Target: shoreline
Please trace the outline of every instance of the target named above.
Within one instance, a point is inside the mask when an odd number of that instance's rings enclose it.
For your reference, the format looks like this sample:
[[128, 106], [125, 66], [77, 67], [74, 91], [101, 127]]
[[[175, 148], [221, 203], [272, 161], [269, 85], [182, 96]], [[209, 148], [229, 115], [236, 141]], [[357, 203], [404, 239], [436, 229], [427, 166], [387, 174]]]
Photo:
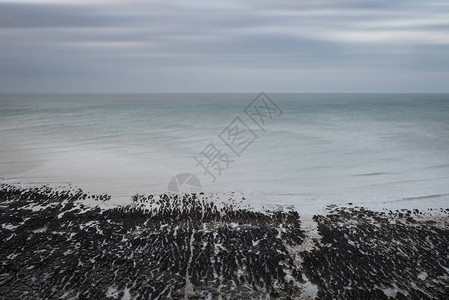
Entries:
[[305, 224], [301, 212], [282, 206], [275, 210], [253, 209], [246, 198], [219, 200], [196, 194], [170, 197], [166, 195], [135, 195], [126, 207], [107, 206], [110, 196], [89, 194], [80, 189], [55, 189], [48, 186], [23, 187], [5, 184], [0, 184], [2, 258], [0, 284], [0, 297], [44, 298], [49, 297], [76, 298], [109, 297], [113, 299], [139, 299], [160, 297], [178, 299], [201, 299], [223, 297], [254, 299], [261, 297], [305, 299], [342, 296], [347, 298], [374, 297], [380, 299], [412, 297], [429, 298], [443, 298], [449, 285], [449, 209], [406, 209], [395, 211], [374, 211], [358, 206], [327, 206], [324, 214], [315, 214], [310, 224]]
[[[426, 194], [420, 195], [407, 193], [403, 196], [387, 197], [376, 196], [372, 197], [363, 196], [359, 197], [355, 196], [328, 196], [308, 195], [292, 193], [269, 193], [262, 191], [219, 190], [207, 189], [203, 189], [202, 194], [202, 198], [207, 198], [217, 202], [240, 201], [243, 197], [245, 200], [245, 208], [258, 211], [285, 209], [292, 209], [298, 211], [303, 221], [307, 223], [311, 222], [314, 215], [327, 214], [329, 206], [333, 206], [353, 208], [360, 207], [379, 212], [385, 212], [390, 210], [413, 209], [418, 209], [424, 211], [435, 211], [441, 208], [445, 209], [449, 207], [449, 193], [431, 194]], [[4, 178], [0, 177], [0, 185], [6, 185], [19, 187], [25, 189], [32, 189], [38, 187], [46, 187], [56, 190], [66, 191], [64, 190], [80, 189], [98, 195], [102, 194], [109, 195], [110, 199], [106, 202], [99, 203], [85, 199], [85, 203], [94, 207], [98, 205], [103, 208], [110, 208], [127, 206], [134, 195], [153, 195], [157, 197], [168, 193], [164, 189], [156, 191], [147, 191], [141, 188], [136, 192], [116, 193], [110, 193], [106, 186], [99, 188], [90, 189], [93, 184], [86, 185], [68, 182], [56, 182], [32, 181], [26, 180], [20, 177], [14, 178]], [[116, 185], [113, 190], [120, 190], [120, 186]]]

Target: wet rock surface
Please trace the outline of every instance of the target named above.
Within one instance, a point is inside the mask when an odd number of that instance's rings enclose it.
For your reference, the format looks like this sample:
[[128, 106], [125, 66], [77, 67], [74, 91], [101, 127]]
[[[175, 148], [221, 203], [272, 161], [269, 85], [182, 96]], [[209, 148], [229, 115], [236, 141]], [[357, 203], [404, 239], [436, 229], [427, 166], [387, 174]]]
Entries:
[[385, 299], [389, 298], [426, 299], [445, 299], [449, 293], [449, 252], [448, 211], [438, 211], [439, 218], [426, 218], [419, 210], [383, 213], [373, 212], [358, 208], [343, 209], [335, 206], [328, 216], [314, 216], [317, 227], [316, 234], [302, 231], [299, 214], [292, 210], [257, 212], [242, 208], [235, 202], [217, 203], [202, 195], [185, 195], [181, 197], [135, 195], [128, 207], [99, 208], [94, 206], [110, 199], [108, 195], [90, 195], [78, 189], [58, 190], [45, 186], [29, 188], [2, 184], [0, 188], [0, 252], [0, 298], [6, 299], [219, 299], [304, 299], [310, 286], [316, 289], [315, 297], [321, 299]]
[[423, 213], [417, 210], [383, 213], [361, 210], [347, 209], [337, 209], [332, 213], [326, 216], [315, 216], [314, 220], [318, 223], [318, 229], [321, 239], [315, 250], [304, 254], [304, 262], [303, 269], [309, 279], [319, 286], [318, 298], [327, 299], [386, 299], [390, 298], [403, 299], [449, 299], [449, 236], [447, 212], [440, 209], [437, 221], [430, 221], [420, 220]]
[[179, 298], [200, 299], [211, 296], [214, 300], [220, 295], [224, 298], [258, 298], [266, 295], [299, 297], [301, 288], [297, 281], [302, 281], [301, 274], [288, 255], [284, 243], [295, 245], [301, 243], [303, 238], [298, 214], [292, 211], [263, 213], [237, 209], [231, 204], [218, 206], [192, 195], [181, 198], [162, 195], [158, 197], [134, 196], [132, 206], [109, 209], [89, 208], [82, 204], [83, 199], [107, 200], [107, 196], [88, 196], [80, 190], [57, 192], [49, 188], [22, 189], [10, 186], [2, 186], [0, 197], [2, 227], [0, 234], [1, 241], [0, 296], [7, 299], [66, 298], [94, 299], [131, 297], [135, 299], [156, 299]]

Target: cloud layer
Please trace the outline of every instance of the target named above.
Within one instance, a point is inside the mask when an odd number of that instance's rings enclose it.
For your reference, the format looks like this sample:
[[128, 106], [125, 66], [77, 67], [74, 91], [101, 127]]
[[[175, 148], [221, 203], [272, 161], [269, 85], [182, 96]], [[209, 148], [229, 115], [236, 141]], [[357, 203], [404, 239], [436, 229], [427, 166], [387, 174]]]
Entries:
[[225, 2], [215, 1], [76, 1], [28, 1], [4, 2], [0, 1], [0, 86], [4, 91], [17, 92], [256, 92], [262, 90], [269, 92], [449, 92], [447, 83], [449, 76], [449, 4], [444, 1], [345, 1], [233, 0]]

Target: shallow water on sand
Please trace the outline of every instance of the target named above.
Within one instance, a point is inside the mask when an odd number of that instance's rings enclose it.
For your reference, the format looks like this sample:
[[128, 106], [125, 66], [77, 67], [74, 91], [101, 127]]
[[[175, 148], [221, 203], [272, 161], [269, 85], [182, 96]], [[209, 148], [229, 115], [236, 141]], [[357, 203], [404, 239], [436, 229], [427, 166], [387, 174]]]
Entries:
[[[70, 183], [92, 192], [106, 192], [117, 198], [126, 198], [136, 193], [164, 193], [171, 178], [180, 172], [189, 172], [199, 177], [204, 191], [233, 191], [281, 195], [287, 202], [312, 201], [316, 203], [346, 201], [409, 201], [427, 203], [435, 202], [446, 207], [449, 201], [449, 94], [273, 94], [269, 95], [282, 111], [282, 115], [274, 115], [261, 130], [244, 112], [245, 107], [255, 98], [256, 94], [148, 94], [104, 95], [0, 95], [0, 179], [9, 182], [49, 183], [53, 184]], [[218, 136], [238, 115], [256, 135], [256, 139], [237, 157]], [[214, 182], [193, 159], [211, 142], [227, 154], [231, 163]]]

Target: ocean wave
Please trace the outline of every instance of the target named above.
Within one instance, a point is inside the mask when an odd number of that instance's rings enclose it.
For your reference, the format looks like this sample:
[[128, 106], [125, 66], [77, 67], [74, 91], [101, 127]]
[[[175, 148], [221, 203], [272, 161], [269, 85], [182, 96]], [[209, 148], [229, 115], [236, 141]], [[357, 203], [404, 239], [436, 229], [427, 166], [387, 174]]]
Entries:
[[425, 168], [427, 169], [438, 169], [445, 168], [449, 168], [449, 164], [439, 164], [441, 165], [436, 165]]
[[372, 176], [385, 175], [392, 174], [394, 173], [384, 172], [374, 172], [372, 173], [357, 174], [352, 176], [359, 177], [368, 176]]
[[434, 198], [438, 198], [446, 196], [449, 196], [449, 193], [446, 193], [442, 194], [437, 194], [427, 195], [417, 196], [413, 197], [403, 198], [403, 200], [410, 200], [425, 199]]

